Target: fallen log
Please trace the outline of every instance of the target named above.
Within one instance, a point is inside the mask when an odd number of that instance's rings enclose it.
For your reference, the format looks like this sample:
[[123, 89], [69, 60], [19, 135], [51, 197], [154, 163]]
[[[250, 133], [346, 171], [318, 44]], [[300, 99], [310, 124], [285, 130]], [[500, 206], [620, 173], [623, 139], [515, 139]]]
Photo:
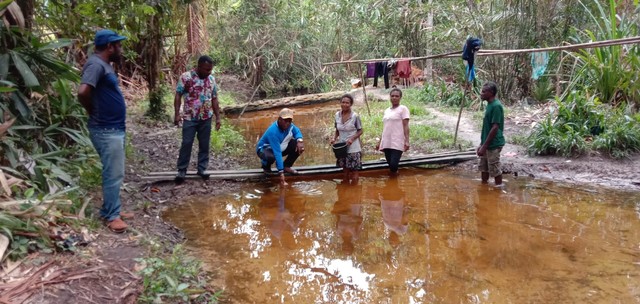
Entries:
[[257, 111], [279, 107], [287, 107], [314, 104], [337, 100], [346, 93], [339, 91], [334, 92], [311, 94], [288, 97], [262, 100], [251, 103], [228, 106], [222, 108], [223, 113], [229, 115], [239, 114], [243, 112]]

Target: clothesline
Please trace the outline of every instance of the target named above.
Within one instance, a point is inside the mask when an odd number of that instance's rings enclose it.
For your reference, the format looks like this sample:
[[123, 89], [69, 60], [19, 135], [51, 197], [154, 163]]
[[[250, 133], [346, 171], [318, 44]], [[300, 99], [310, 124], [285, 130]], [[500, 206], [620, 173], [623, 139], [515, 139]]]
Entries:
[[[480, 50], [476, 52], [476, 56], [493, 56], [541, 52], [554, 51], [573, 50], [593, 48], [617, 45], [640, 43], [640, 36], [639, 36], [625, 38], [615, 39], [584, 43], [542, 48], [525, 49], [503, 50]], [[351, 60], [325, 63], [322, 65], [324, 66], [353, 63], [374, 63], [374, 62], [410, 60], [410, 61], [421, 60], [445, 58], [459, 58], [463, 51], [456, 51], [458, 52], [453, 52], [435, 55], [416, 57], [390, 58], [367, 59], [361, 60]]]

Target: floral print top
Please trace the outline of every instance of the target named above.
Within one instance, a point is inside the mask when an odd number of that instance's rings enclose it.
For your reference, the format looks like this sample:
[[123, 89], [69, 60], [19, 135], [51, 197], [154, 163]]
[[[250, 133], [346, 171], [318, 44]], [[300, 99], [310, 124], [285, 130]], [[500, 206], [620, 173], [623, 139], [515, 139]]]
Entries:
[[182, 116], [184, 120], [188, 120], [193, 121], [210, 119], [213, 115], [212, 100], [213, 98], [217, 97], [218, 88], [214, 76], [210, 75], [202, 80], [199, 76], [194, 68], [193, 70], [183, 73], [180, 77], [176, 88], [176, 92], [182, 95], [184, 99]]

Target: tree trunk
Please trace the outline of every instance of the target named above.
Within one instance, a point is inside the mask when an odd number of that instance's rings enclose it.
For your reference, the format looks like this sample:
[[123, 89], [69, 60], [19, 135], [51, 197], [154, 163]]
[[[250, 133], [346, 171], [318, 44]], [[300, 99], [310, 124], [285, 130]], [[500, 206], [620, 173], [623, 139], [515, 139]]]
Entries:
[[33, 0], [24, 0], [20, 1], [16, 1], [16, 2], [19, 6], [22, 12], [24, 18], [25, 24], [26, 29], [30, 30], [33, 28], [34, 18], [34, 13], [35, 1]]
[[159, 12], [157, 12], [152, 16], [150, 16], [147, 22], [147, 26], [146, 47], [143, 53], [145, 63], [145, 75], [148, 83], [150, 107], [147, 115], [156, 118], [160, 118], [165, 112], [165, 108], [162, 100], [164, 93], [162, 89], [159, 85], [159, 81], [161, 62], [162, 42], [162, 37]]
[[[433, 27], [433, 19], [434, 15], [432, 5], [432, 0], [429, 0], [428, 3], [429, 8], [429, 12], [427, 18], [426, 27], [427, 25], [427, 39], [426, 56], [431, 56], [432, 54]], [[430, 60], [426, 60], [425, 65], [423, 72], [425, 79], [425, 83], [431, 83], [433, 76], [433, 60], [429, 59]]]

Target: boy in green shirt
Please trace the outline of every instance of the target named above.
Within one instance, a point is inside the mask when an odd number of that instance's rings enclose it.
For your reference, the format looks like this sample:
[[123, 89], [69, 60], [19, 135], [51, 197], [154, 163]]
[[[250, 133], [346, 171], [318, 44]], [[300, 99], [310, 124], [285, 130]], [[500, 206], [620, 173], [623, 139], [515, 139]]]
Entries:
[[500, 167], [500, 152], [505, 144], [505, 140], [503, 135], [504, 123], [504, 112], [502, 104], [496, 97], [497, 93], [497, 85], [493, 82], [488, 82], [483, 85], [480, 96], [482, 100], [486, 100], [488, 103], [485, 112], [481, 136], [481, 143], [477, 150], [477, 154], [480, 158], [479, 167], [482, 177], [482, 183], [488, 183], [489, 176], [494, 177], [496, 186], [502, 185], [502, 173]]

